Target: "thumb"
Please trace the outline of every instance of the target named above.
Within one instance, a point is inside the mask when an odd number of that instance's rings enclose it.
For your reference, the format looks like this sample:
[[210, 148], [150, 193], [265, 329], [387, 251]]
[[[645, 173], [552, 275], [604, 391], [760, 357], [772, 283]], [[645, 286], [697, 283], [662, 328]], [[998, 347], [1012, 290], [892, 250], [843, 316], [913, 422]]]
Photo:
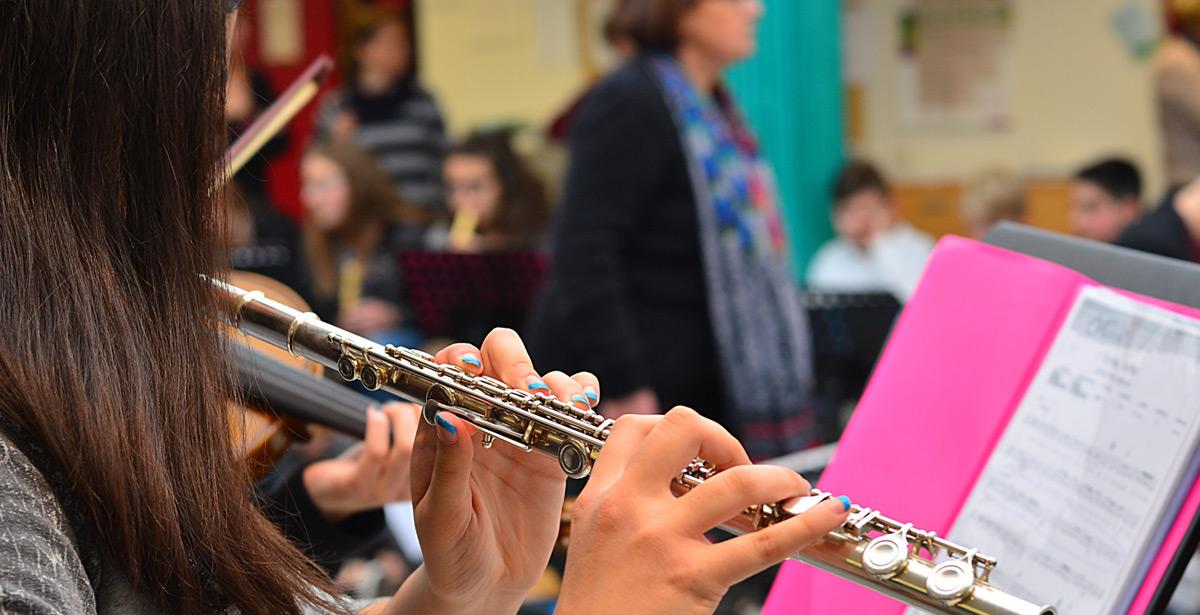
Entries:
[[432, 478], [433, 470], [437, 455], [438, 443], [437, 432], [440, 428], [419, 420], [414, 440], [410, 465], [410, 479], [412, 500], [414, 507], [419, 506], [428, 491]]
[[470, 429], [466, 422], [446, 412], [440, 412], [435, 417], [433, 429], [436, 433], [436, 455], [425, 497], [431, 501], [431, 506], [441, 514], [450, 515], [455, 511], [469, 511], [470, 489], [469, 481], [475, 452]]

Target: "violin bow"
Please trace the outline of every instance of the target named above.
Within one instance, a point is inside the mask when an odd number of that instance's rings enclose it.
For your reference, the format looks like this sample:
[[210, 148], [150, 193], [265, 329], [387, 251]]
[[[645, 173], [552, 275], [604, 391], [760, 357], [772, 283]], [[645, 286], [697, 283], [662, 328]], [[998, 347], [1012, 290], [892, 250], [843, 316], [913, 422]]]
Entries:
[[322, 54], [312, 62], [278, 99], [248, 127], [231, 146], [226, 155], [226, 178], [231, 178], [272, 138], [298, 114], [318, 93], [321, 85], [332, 71], [334, 66], [332, 59], [327, 55]]

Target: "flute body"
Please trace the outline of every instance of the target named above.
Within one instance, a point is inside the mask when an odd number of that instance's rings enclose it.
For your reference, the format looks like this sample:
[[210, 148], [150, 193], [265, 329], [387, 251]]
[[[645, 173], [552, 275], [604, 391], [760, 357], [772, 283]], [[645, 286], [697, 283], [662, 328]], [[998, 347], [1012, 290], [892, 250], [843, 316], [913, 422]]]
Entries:
[[[509, 445], [555, 457], [568, 477], [587, 477], [611, 429], [613, 421], [552, 397], [540, 396], [510, 387], [490, 377], [472, 375], [456, 366], [437, 364], [430, 355], [416, 350], [382, 345], [323, 322], [312, 313], [302, 313], [264, 297], [259, 291], [247, 291], [213, 279], [228, 304], [230, 323], [245, 333], [336, 370], [343, 380], [358, 380], [369, 390], [382, 389], [422, 406], [423, 419], [431, 423], [438, 412], [448, 411], [478, 427], [485, 447], [499, 440]], [[1055, 615], [1055, 607], [1038, 605], [998, 589], [987, 581], [996, 560], [906, 523], [892, 520], [869, 508], [854, 506], [844, 525], [792, 557], [900, 601], [930, 612], [987, 615]], [[806, 511], [832, 495], [817, 490], [792, 504], [770, 503], [750, 507], [721, 527], [736, 534], [753, 532]], [[686, 467], [671, 486], [676, 495], [683, 495], [715, 474], [714, 468], [699, 458]]]

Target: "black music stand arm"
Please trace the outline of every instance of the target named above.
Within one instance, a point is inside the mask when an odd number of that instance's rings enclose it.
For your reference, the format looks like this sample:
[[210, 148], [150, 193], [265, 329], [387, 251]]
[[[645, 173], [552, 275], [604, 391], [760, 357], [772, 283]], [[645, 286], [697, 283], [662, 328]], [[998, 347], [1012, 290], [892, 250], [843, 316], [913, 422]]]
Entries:
[[1164, 613], [1182, 578], [1186, 569], [1200, 545], [1200, 516], [1194, 516], [1191, 521], [1182, 541], [1173, 556], [1167, 570], [1155, 591], [1145, 613], [1149, 615], [1159, 615]]

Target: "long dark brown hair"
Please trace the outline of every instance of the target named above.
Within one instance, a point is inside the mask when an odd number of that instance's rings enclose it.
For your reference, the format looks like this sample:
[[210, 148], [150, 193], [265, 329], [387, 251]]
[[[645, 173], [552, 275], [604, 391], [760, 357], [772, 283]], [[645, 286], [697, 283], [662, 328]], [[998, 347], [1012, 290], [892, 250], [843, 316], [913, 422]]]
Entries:
[[81, 538], [128, 575], [134, 590], [156, 599], [164, 610], [196, 614], [235, 605], [244, 613], [297, 613], [298, 602], [325, 603], [314, 588], [324, 583], [311, 565], [253, 506], [247, 473], [235, 458], [224, 405], [229, 386], [213, 291], [199, 275], [216, 273], [220, 257], [215, 184], [224, 143], [225, 1], [219, 0], [11, 0], [0, 3], [0, 288], [0, 422], [54, 485], [65, 508], [77, 514]]
[[304, 224], [304, 237], [307, 256], [312, 272], [315, 294], [319, 299], [327, 300], [335, 296], [337, 283], [336, 250], [340, 248], [350, 248], [364, 270], [385, 238], [389, 222], [397, 221], [418, 224], [424, 223], [424, 214], [412, 207], [401, 205], [390, 179], [370, 154], [349, 143], [333, 142], [313, 144], [304, 156], [319, 156], [333, 162], [344, 173], [349, 189], [349, 210], [345, 219], [335, 229], [321, 230], [308, 224]]

